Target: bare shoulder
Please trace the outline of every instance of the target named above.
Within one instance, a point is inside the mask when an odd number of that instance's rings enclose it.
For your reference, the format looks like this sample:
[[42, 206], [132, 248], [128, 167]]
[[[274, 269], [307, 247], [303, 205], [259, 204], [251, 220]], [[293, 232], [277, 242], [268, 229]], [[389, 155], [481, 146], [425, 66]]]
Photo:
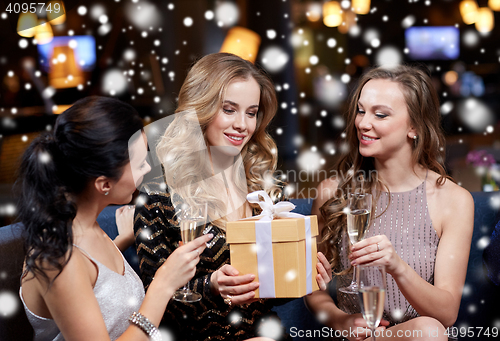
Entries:
[[442, 185], [438, 185], [436, 181], [440, 176], [434, 172], [429, 172], [429, 181], [427, 183], [431, 188], [432, 198], [430, 204], [434, 205], [434, 210], [438, 215], [443, 227], [450, 226], [454, 226], [454, 230], [458, 226], [462, 226], [463, 228], [472, 229], [474, 212], [474, 202], [470, 192], [447, 178]]
[[469, 191], [468, 191], [451, 180], [445, 178], [444, 185], [437, 185], [436, 182], [439, 176], [437, 173], [432, 172], [434, 180], [433, 182], [434, 184], [437, 197], [442, 203], [451, 206], [455, 206], [456, 208], [465, 206], [470, 208], [473, 212], [474, 204], [472, 196]]
[[[68, 250], [67, 261], [64, 265], [62, 272], [53, 267], [47, 267], [46, 274], [51, 283], [50, 290], [56, 289], [55, 290], [78, 287], [74, 285], [79, 282], [79, 285], [85, 285], [90, 284], [92, 287], [97, 277], [97, 271], [93, 265], [87, 257], [83, 255], [81, 251], [74, 247], [73, 247], [71, 255]], [[45, 282], [43, 286], [47, 285]]]

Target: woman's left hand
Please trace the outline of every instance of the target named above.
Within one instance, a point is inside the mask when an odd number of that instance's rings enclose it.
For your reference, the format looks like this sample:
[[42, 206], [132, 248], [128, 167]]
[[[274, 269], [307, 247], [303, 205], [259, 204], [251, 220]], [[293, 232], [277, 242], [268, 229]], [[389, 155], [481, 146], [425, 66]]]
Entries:
[[322, 252], [318, 252], [317, 255], [318, 260], [317, 265], [316, 264], [318, 274], [317, 274], [316, 278], [319, 288], [323, 291], [327, 289], [328, 282], [329, 283], [332, 279], [332, 272], [330, 264]]
[[116, 210], [115, 215], [118, 232], [118, 236], [116, 237], [114, 241], [118, 248], [123, 252], [135, 242], [134, 229], [133, 223], [135, 210], [135, 205], [124, 205], [124, 206]]
[[352, 265], [382, 265], [386, 267], [387, 273], [395, 273], [402, 265], [403, 261], [396, 252], [392, 244], [388, 239], [386, 235], [378, 235], [366, 239], [351, 246], [351, 253], [349, 256]]

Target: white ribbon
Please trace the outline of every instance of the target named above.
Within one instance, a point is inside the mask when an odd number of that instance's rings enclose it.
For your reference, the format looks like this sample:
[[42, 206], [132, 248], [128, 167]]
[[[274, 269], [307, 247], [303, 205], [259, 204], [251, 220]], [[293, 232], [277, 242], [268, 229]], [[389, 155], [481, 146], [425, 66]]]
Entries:
[[[274, 218], [305, 218], [305, 224], [306, 263], [306, 293], [308, 294], [312, 292], [311, 228], [310, 217], [291, 212], [296, 207], [292, 202], [282, 201], [274, 205], [268, 194], [264, 191], [255, 191], [247, 195], [247, 202], [259, 204], [263, 213], [248, 219], [260, 218], [255, 225], [259, 281], [260, 285], [259, 290], [260, 292], [259, 297], [264, 298], [272, 298], [276, 297], [275, 291], [274, 272], [274, 265], [272, 247], [272, 232], [271, 223]], [[264, 202], [260, 200], [259, 196], [264, 198]]]

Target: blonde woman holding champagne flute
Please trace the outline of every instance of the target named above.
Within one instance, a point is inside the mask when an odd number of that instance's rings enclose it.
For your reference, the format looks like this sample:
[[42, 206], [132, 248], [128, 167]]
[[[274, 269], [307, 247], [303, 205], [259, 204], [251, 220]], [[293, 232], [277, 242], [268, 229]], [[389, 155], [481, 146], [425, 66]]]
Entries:
[[[471, 195], [447, 176], [443, 164], [445, 141], [440, 126], [439, 101], [429, 75], [422, 70], [407, 66], [398, 66], [391, 69], [375, 68], [363, 75], [351, 99], [347, 116], [346, 137], [349, 149], [336, 166], [337, 173], [344, 176], [323, 181], [318, 188], [319, 196], [313, 205], [313, 214], [318, 214], [323, 243], [319, 246], [325, 253], [337, 275], [337, 284], [339, 288], [349, 284], [353, 276], [348, 271], [355, 265], [384, 265], [387, 272], [387, 286], [381, 332], [376, 336], [377, 341], [390, 340], [447, 340], [446, 328], [453, 325], [457, 317], [465, 278], [473, 226], [473, 201]], [[362, 317], [358, 296], [337, 291], [337, 304], [326, 292], [317, 292], [307, 297], [308, 306], [315, 312], [326, 314], [326, 324], [340, 332], [348, 340], [370, 339], [370, 331]], [[358, 187], [374, 196], [369, 227], [364, 239], [350, 246], [345, 232], [347, 197]], [[349, 333], [354, 330], [356, 335]]]

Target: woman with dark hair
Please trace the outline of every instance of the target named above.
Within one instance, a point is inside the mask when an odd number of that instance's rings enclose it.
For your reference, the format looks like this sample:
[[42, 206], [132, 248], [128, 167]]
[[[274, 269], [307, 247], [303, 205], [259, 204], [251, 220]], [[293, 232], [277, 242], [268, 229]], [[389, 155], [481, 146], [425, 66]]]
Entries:
[[101, 210], [109, 204], [125, 204], [131, 201], [136, 187], [151, 168], [146, 161], [147, 151], [140, 117], [131, 106], [115, 99], [103, 97], [89, 97], [78, 101], [58, 117], [53, 132], [43, 133], [33, 141], [23, 156], [17, 185], [20, 191], [19, 214], [25, 228], [25, 260], [20, 292], [28, 318], [35, 331], [35, 340], [148, 340], [150, 336], [155, 340], [161, 338], [157, 328], [167, 304], [174, 291], [185, 283], [194, 275], [195, 267], [210, 235], [204, 236], [177, 249], [169, 260], [157, 270], [146, 296], [140, 280], [113, 243], [100, 228], [96, 219]]
[[[181, 88], [175, 118], [165, 131], [156, 149], [164, 171], [164, 177], [144, 187], [148, 195], [147, 202], [136, 212], [135, 233], [142, 278], [146, 287], [150, 285], [155, 271], [165, 260], [170, 258], [181, 239], [179, 228], [173, 213], [175, 207], [185, 202], [207, 202], [209, 222], [204, 231], [213, 233], [214, 237], [202, 255], [197, 271], [189, 286], [202, 295], [201, 302], [189, 303], [171, 301], [167, 309], [164, 320], [177, 330], [177, 337], [184, 340], [241, 340], [258, 335], [258, 325], [272, 314], [273, 300], [255, 299], [255, 291], [259, 286], [254, 274], [241, 274], [229, 264], [229, 247], [226, 241], [226, 223], [232, 221], [251, 216], [259, 210], [259, 206], [247, 202], [246, 197], [249, 192], [264, 190], [276, 201], [283, 200], [283, 190], [272, 178], [277, 162], [277, 147], [267, 129], [277, 110], [277, 102], [273, 84], [263, 71], [251, 63], [237, 56], [226, 53], [216, 53], [205, 56], [195, 63], [189, 72]], [[325, 289], [331, 275], [327, 260], [320, 253], [317, 280], [320, 287]], [[169, 192], [161, 189], [166, 180]], [[141, 238], [145, 234], [152, 237]]]
[[[383, 326], [388, 329], [376, 337], [377, 341], [394, 339], [403, 340], [446, 340], [445, 328], [452, 326], [457, 318], [466, 272], [472, 234], [474, 205], [471, 195], [447, 176], [443, 165], [445, 141], [440, 126], [439, 100], [428, 73], [414, 67], [399, 66], [391, 69], [374, 68], [361, 77], [351, 99], [347, 116], [346, 139], [349, 149], [336, 166], [338, 177], [323, 181], [318, 188], [319, 197], [313, 203], [313, 213], [320, 216], [319, 223], [323, 242], [321, 246], [337, 274], [337, 288], [347, 286], [353, 276], [348, 273], [354, 265], [384, 265], [388, 274]], [[316, 312], [322, 312], [327, 325], [344, 333], [350, 340], [365, 339], [370, 334], [366, 323], [361, 316], [357, 295], [343, 293], [337, 290], [337, 305], [328, 294], [317, 292], [307, 298], [309, 306]], [[348, 195], [356, 190], [373, 194], [374, 201], [368, 231], [364, 239], [350, 247], [346, 235], [346, 215], [343, 211], [347, 204]], [[358, 335], [351, 338], [349, 331], [356, 331]]]

